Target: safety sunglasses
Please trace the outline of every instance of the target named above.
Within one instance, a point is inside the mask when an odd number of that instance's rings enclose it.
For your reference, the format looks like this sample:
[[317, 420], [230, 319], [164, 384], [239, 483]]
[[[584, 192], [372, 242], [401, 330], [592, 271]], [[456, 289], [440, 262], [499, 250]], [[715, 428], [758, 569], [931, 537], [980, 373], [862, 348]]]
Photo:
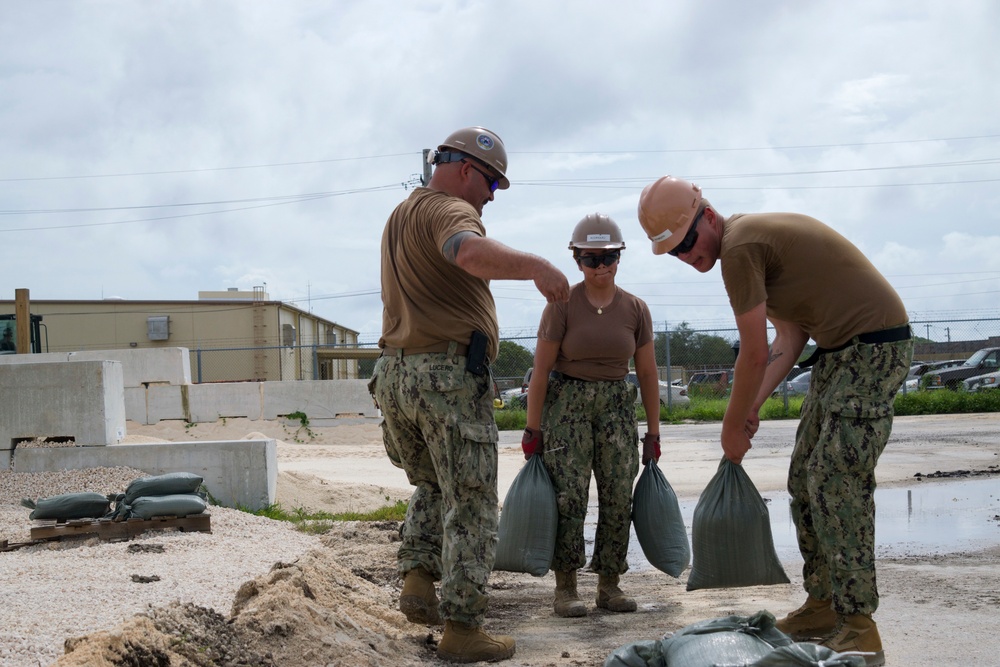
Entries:
[[592, 269], [596, 269], [602, 266], [611, 266], [620, 259], [620, 250], [614, 250], [614, 251], [598, 255], [580, 255], [575, 258], [581, 264]]
[[692, 224], [681, 243], [671, 250], [667, 251], [669, 255], [676, 257], [683, 253], [689, 253], [697, 242], [699, 235], [696, 228], [704, 212], [703, 210], [695, 219]]
[[468, 162], [474, 169], [486, 178], [488, 184], [491, 192], [495, 192], [499, 186], [499, 180], [494, 178], [489, 174], [481, 170], [477, 167], [475, 163], [470, 160], [463, 160], [464, 162]]

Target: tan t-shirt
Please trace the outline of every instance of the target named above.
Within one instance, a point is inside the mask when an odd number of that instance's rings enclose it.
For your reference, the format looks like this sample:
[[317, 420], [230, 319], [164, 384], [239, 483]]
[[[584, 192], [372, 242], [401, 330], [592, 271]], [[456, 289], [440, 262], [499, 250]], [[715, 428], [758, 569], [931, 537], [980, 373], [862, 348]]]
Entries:
[[725, 221], [721, 253], [722, 276], [734, 313], [741, 316], [765, 300], [767, 316], [799, 324], [820, 347], [831, 348], [844, 344], [858, 334], [882, 330], [905, 324], [909, 320], [903, 304], [893, 288], [856, 246], [831, 228], [808, 216], [790, 213], [736, 214]]
[[651, 315], [647, 305], [643, 300], [619, 288], [612, 302], [598, 314], [597, 309], [587, 300], [583, 282], [571, 287], [569, 302], [547, 304], [541, 318], [538, 334], [542, 339], [561, 343], [554, 370], [582, 380], [595, 381], [623, 380], [629, 371], [629, 361], [637, 349], [653, 340]]
[[391, 213], [383, 232], [381, 248], [381, 273], [383, 309], [383, 328], [379, 347], [417, 348], [450, 341], [468, 344], [472, 330], [482, 331], [489, 339], [488, 357], [492, 362], [497, 356], [499, 334], [494, 300], [489, 289], [489, 282], [471, 275], [446, 259], [442, 252], [443, 244], [454, 234], [467, 231], [486, 237], [485, 229], [475, 209], [464, 200], [427, 188], [418, 188]]

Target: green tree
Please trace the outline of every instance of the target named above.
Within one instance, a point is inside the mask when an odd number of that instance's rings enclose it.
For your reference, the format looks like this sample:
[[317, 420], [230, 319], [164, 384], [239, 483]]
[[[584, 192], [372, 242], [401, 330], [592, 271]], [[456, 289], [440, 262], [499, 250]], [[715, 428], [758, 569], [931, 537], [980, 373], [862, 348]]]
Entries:
[[497, 360], [493, 365], [493, 373], [495, 378], [504, 378], [508, 377], [523, 378], [528, 369], [533, 366], [533, 353], [522, 345], [508, 340], [500, 340]]

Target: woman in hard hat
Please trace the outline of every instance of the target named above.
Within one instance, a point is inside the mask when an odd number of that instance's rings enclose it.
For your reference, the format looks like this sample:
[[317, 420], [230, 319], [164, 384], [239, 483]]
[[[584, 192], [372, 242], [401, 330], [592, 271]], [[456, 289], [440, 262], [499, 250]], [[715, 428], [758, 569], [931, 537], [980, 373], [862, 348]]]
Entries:
[[532, 377], [528, 388], [527, 423], [522, 442], [525, 458], [540, 453], [556, 490], [559, 518], [552, 567], [556, 577], [555, 613], [565, 617], [582, 617], [588, 612], [577, 591], [577, 570], [586, 564], [584, 528], [592, 470], [598, 489], [599, 514], [590, 569], [598, 573], [597, 607], [617, 612], [635, 612], [637, 602], [619, 589], [619, 576], [626, 571], [633, 481], [639, 469], [638, 436], [635, 409], [636, 387], [625, 380], [633, 358], [643, 404], [648, 418], [647, 434], [643, 438], [642, 462], [659, 459], [659, 390], [650, 311], [645, 302], [614, 284], [620, 257], [625, 245], [619, 226], [605, 214], [589, 214], [576, 225], [569, 244], [584, 280], [571, 288], [569, 302], [547, 304], [540, 321]]

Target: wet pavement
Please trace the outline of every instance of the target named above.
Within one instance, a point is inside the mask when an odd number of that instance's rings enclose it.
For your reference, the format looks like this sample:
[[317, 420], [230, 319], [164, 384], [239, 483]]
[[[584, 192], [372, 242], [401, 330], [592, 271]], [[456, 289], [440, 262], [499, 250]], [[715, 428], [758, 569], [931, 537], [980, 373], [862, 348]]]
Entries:
[[[876, 553], [878, 558], [941, 554], [977, 550], [1000, 544], [1000, 475], [979, 478], [942, 481], [915, 480], [910, 486], [876, 489]], [[800, 562], [794, 527], [790, 515], [788, 494], [782, 493], [763, 494], [768, 505], [772, 534], [777, 555], [782, 562]], [[639, 571], [652, 568], [643, 555], [633, 529], [629, 550], [628, 561], [631, 570]], [[596, 526], [597, 504], [591, 503], [585, 530], [589, 556]], [[681, 508], [690, 541], [692, 519], [696, 501], [681, 502]]]

